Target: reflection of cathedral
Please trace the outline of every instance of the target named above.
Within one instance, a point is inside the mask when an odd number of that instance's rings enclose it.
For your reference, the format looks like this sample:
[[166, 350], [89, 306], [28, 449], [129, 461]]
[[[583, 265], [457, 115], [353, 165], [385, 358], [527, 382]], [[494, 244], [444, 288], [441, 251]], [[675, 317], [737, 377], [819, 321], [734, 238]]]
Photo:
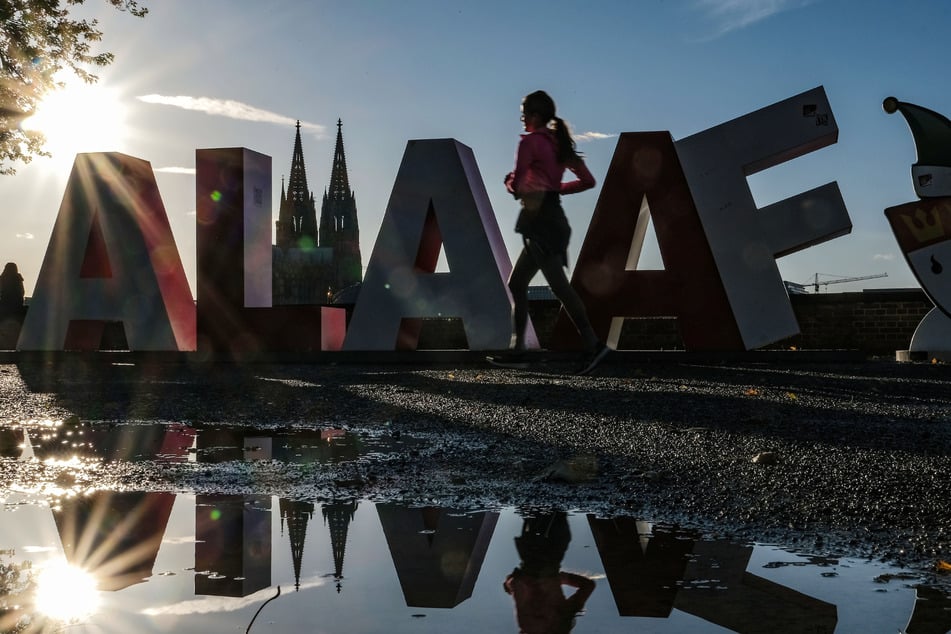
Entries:
[[321, 510], [325, 523], [329, 528], [334, 565], [334, 578], [336, 582], [336, 588], [339, 594], [342, 587], [343, 567], [348, 529], [357, 508], [357, 502], [354, 500], [346, 502], [337, 502], [323, 505]]
[[[279, 502], [280, 508], [282, 531], [286, 525], [290, 543], [295, 581], [295, 589], [299, 591], [307, 527], [314, 514], [314, 503], [302, 501], [293, 501], [281, 498]], [[340, 593], [347, 536], [349, 526], [354, 517], [358, 502], [354, 500], [345, 502], [336, 502], [323, 505], [321, 509], [325, 524], [329, 526], [331, 546], [334, 562], [334, 576], [337, 591]]]
[[319, 225], [317, 219], [315, 197], [308, 187], [300, 131], [298, 121], [290, 173], [286, 186], [282, 183], [279, 217], [276, 223], [276, 245], [273, 249], [273, 303], [277, 305], [329, 303], [334, 293], [362, 281], [362, 262], [359, 245], [359, 229], [354, 192], [350, 189], [342, 136], [342, 122], [338, 119], [336, 143], [329, 186], [323, 195]]
[[313, 503], [301, 501], [297, 501], [281, 498], [279, 502], [282, 531], [286, 523], [288, 535], [290, 542], [295, 581], [295, 590], [299, 590], [300, 586], [301, 566], [303, 558], [307, 526], [309, 520], [313, 517], [314, 507]]

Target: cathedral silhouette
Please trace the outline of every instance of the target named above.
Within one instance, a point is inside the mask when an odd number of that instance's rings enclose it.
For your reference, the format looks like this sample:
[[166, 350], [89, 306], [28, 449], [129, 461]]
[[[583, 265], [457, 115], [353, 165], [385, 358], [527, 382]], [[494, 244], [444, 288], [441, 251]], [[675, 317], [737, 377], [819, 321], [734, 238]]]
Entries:
[[359, 228], [355, 196], [349, 185], [342, 133], [342, 121], [338, 118], [336, 142], [329, 185], [323, 193], [319, 225], [317, 219], [315, 196], [308, 186], [300, 130], [300, 121], [297, 125], [289, 178], [286, 184], [282, 181], [279, 217], [276, 223], [276, 244], [273, 248], [273, 305], [330, 304], [337, 293], [362, 282], [362, 261], [359, 243]]

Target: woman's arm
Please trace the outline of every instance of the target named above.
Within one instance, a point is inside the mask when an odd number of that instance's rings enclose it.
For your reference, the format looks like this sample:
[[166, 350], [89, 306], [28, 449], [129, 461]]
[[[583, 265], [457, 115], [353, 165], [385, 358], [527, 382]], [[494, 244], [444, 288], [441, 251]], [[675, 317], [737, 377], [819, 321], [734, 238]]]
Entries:
[[574, 174], [576, 178], [575, 180], [563, 182], [561, 185], [560, 193], [564, 195], [581, 192], [593, 188], [596, 182], [593, 176], [582, 159], [578, 157], [577, 161], [567, 164], [566, 168]]
[[561, 585], [578, 588], [571, 596], [567, 597], [567, 602], [571, 605], [574, 612], [580, 612], [584, 607], [587, 600], [596, 587], [595, 582], [591, 579], [582, 575], [563, 571], [559, 574]]

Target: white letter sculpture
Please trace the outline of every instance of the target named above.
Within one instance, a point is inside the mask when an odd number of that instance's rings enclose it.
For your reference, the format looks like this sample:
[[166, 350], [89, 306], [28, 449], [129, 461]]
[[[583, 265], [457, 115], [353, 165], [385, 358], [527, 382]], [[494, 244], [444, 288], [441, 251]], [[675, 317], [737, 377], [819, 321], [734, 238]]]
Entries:
[[[471, 149], [453, 139], [410, 140], [405, 151], [344, 342], [344, 350], [416, 349], [422, 318], [461, 317], [470, 350], [507, 349], [511, 339], [511, 298], [506, 282], [512, 266]], [[451, 272], [434, 273], [441, 243]], [[538, 344], [531, 329], [531, 346]]]
[[144, 160], [118, 153], [86, 153], [77, 154], [18, 342], [18, 350], [98, 350], [104, 322], [122, 321], [130, 349], [145, 351], [187, 351], [196, 349], [196, 321], [195, 306], [150, 164]]
[[701, 222], [746, 348], [753, 349], [799, 333], [799, 327], [774, 259], [849, 233], [852, 225], [837, 185], [833, 182], [761, 209], [756, 206], [745, 177], [835, 143], [838, 136], [838, 130], [823, 88], [817, 88], [675, 142], [677, 151]]

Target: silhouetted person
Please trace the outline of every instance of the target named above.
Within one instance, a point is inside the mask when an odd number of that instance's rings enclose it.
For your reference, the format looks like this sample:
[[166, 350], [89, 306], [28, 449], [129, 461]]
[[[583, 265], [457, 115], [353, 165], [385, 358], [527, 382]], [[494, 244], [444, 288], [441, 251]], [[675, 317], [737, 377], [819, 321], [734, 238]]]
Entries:
[[[523, 98], [521, 118], [525, 132], [518, 143], [515, 167], [504, 179], [505, 188], [522, 204], [515, 230], [522, 235], [523, 247], [507, 282], [514, 301], [513, 312], [514, 345], [509, 352], [489, 358], [490, 362], [505, 367], [526, 367], [525, 342], [528, 317], [528, 289], [530, 281], [540, 270], [579, 332], [587, 351], [580, 374], [589, 373], [610, 350], [598, 338], [589, 321], [584, 304], [568, 281], [565, 270], [568, 264], [567, 252], [571, 231], [561, 203], [561, 196], [584, 191], [595, 187], [595, 180], [576, 148], [567, 125], [556, 113], [555, 103], [545, 91], [536, 91]], [[562, 182], [565, 171], [571, 172], [575, 180]]]
[[[595, 588], [595, 582], [585, 576], [561, 570], [561, 563], [571, 538], [566, 513], [558, 511], [554, 513], [525, 518], [521, 535], [515, 538], [516, 548], [521, 560], [520, 564], [505, 580], [503, 586], [506, 592], [513, 596], [515, 602], [516, 620], [521, 634], [548, 634], [567, 633], [574, 627], [576, 615], [583, 610], [586, 601]], [[577, 590], [566, 598], [561, 586], [573, 587]]]
[[18, 313], [23, 306], [24, 298], [24, 290], [23, 277], [18, 271], [17, 265], [12, 262], [8, 262], [0, 275], [0, 315], [14, 315]]

